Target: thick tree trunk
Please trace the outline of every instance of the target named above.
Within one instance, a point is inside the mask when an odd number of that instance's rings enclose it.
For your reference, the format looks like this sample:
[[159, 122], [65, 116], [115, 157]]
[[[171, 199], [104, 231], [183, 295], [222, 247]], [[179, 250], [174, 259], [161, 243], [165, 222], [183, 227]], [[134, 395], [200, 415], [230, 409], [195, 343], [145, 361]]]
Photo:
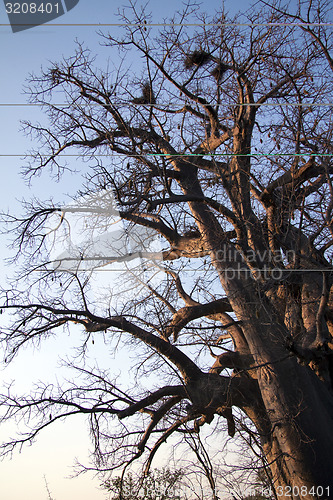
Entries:
[[269, 463], [279, 498], [308, 499], [331, 498], [333, 494], [333, 460], [332, 451], [333, 447], [332, 420], [333, 397], [323, 382], [319, 381], [309, 368], [300, 365], [292, 359], [287, 360], [275, 366], [264, 367], [259, 370], [259, 385], [270, 423], [270, 435], [263, 438], [263, 448]]
[[[241, 293], [237, 296], [234, 289], [233, 309], [237, 311], [245, 324], [244, 333], [251, 353], [255, 362], [259, 388], [265, 409], [269, 432], [263, 436], [263, 446], [272, 474], [279, 498], [305, 499], [328, 498], [333, 495], [333, 432], [333, 392], [325, 381], [321, 381], [310, 367], [298, 363], [296, 357], [288, 352], [284, 341], [285, 325], [279, 325], [272, 309], [268, 315], [269, 304], [260, 304], [253, 293], [251, 301]], [[236, 287], [236, 279], [232, 286]]]
[[[219, 271], [222, 285], [238, 318], [242, 322], [244, 335], [250, 352], [254, 359], [259, 388], [266, 413], [265, 435], [263, 435], [263, 448], [270, 466], [278, 498], [313, 500], [333, 497], [333, 392], [326, 382], [320, 380], [315, 372], [308, 366], [304, 366], [297, 362], [297, 358], [287, 350], [286, 341], [288, 332], [284, 323], [280, 321], [279, 313], [265, 296], [260, 296], [254, 286], [252, 279], [246, 280], [236, 272], [232, 280], [228, 279], [225, 263], [215, 263]], [[229, 261], [228, 266], [237, 270], [237, 262]]]
[[[256, 366], [255, 370], [264, 407], [266, 421], [264, 434], [262, 438], [264, 451], [271, 470], [278, 498], [310, 500], [329, 498], [333, 497], [333, 393], [331, 388], [312, 371], [310, 367], [301, 365], [286, 347], [286, 339], [288, 332], [283, 322], [280, 323], [279, 313], [265, 296], [260, 296], [254, 287], [252, 279], [246, 280], [236, 272], [230, 281], [226, 273], [226, 265], [237, 270], [238, 262], [215, 262], [220, 275], [221, 283], [238, 318], [242, 322], [244, 335]], [[253, 421], [255, 426], [263, 416], [254, 415]], [[260, 425], [259, 433], [264, 428]]]
[[[248, 353], [254, 358], [254, 366], [248, 373], [257, 378], [263, 406], [262, 410], [251, 410], [253, 421], [262, 435], [263, 446], [272, 474], [278, 498], [313, 500], [333, 497], [333, 460], [332, 456], [333, 444], [332, 422], [333, 412], [333, 391], [307, 366], [302, 366], [287, 348], [287, 339], [290, 334], [284, 322], [284, 312], [278, 311], [275, 304], [265, 294], [259, 291], [260, 283], [256, 283], [250, 275], [244, 275], [245, 266], [244, 262], [234, 245], [223, 242], [223, 232], [210, 210], [203, 204], [193, 202], [189, 204], [203, 239], [206, 250], [210, 253], [212, 262], [219, 274], [221, 284], [237, 317], [241, 322], [244, 335], [248, 348]], [[187, 181], [181, 185], [185, 194], [189, 188], [198, 195], [202, 193], [194, 172], [188, 170]], [[235, 170], [241, 172], [237, 190], [241, 188], [246, 180], [243, 175], [246, 166], [237, 164]], [[245, 215], [241, 214], [243, 223]]]

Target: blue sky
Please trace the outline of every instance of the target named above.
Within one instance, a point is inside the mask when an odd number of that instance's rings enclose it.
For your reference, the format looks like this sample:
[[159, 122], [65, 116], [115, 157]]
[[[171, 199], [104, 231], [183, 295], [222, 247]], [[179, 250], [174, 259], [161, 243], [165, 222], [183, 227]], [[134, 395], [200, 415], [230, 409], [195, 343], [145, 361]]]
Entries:
[[[93, 24], [118, 22], [115, 14], [123, 5], [122, 1], [98, 0], [80, 0], [79, 4], [71, 11], [57, 20], [58, 23], [75, 24], [71, 26], [56, 26], [46, 25], [13, 34], [8, 25], [0, 27], [0, 39], [1, 43], [0, 58], [1, 75], [0, 80], [1, 97], [0, 102], [1, 124], [0, 145], [2, 181], [0, 185], [0, 211], [18, 209], [21, 197], [28, 199], [33, 195], [45, 197], [52, 194], [56, 197], [63, 196], [63, 186], [53, 184], [45, 175], [29, 188], [20, 175], [22, 161], [19, 156], [29, 149], [33, 145], [20, 131], [20, 120], [24, 119], [37, 120], [43, 118], [38, 108], [23, 106], [27, 99], [23, 92], [24, 81], [30, 72], [38, 73], [41, 67], [70, 55], [74, 52], [76, 38], [97, 53], [101, 64], [110, 56], [110, 49], [100, 46], [100, 39], [96, 33], [98, 26], [74, 26], [80, 22]], [[44, 479], [45, 474], [53, 500], [103, 500], [105, 496], [102, 491], [96, 489], [99, 483], [90, 476], [84, 476], [74, 480], [64, 479], [72, 473], [70, 468], [76, 456], [82, 461], [86, 459], [89, 446], [87, 425], [75, 422], [75, 424], [61, 424], [45, 432], [35, 445], [22, 451], [20, 455], [14, 455], [13, 460], [1, 463], [1, 476], [0, 497], [5, 500], [47, 500], [47, 494]], [[55, 346], [51, 340], [43, 350], [35, 353], [27, 350], [7, 372], [0, 373], [0, 380], [16, 379], [18, 387], [28, 387], [31, 381], [53, 376], [59, 369]], [[181, 2], [176, 0], [167, 1], [151, 0], [147, 8], [153, 12], [153, 22], [161, 22], [181, 6]], [[238, 1], [226, 0], [226, 10], [245, 9], [251, 4], [246, 1]], [[202, 2], [204, 10], [212, 12], [223, 4], [216, 0]], [[0, 4], [0, 24], [8, 23], [4, 5]], [[64, 335], [62, 339], [64, 351], [71, 348], [71, 339]], [[5, 248], [6, 237], [2, 236], [1, 248], [3, 259], [7, 254]], [[74, 192], [76, 185], [67, 185], [67, 192]], [[98, 357], [103, 349], [96, 344], [95, 348]], [[4, 266], [0, 264], [0, 277], [5, 274]], [[2, 428], [0, 432], [0, 440], [8, 429]]]

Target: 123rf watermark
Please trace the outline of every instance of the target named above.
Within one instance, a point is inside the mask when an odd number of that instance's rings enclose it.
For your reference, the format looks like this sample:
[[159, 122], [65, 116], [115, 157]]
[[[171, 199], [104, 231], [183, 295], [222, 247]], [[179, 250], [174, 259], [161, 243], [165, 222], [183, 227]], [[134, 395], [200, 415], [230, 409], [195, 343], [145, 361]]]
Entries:
[[319, 498], [323, 500], [328, 500], [330, 497], [330, 487], [319, 486], [315, 487], [316, 486], [309, 487], [305, 485], [301, 486], [290, 486], [277, 486], [274, 493], [273, 490], [270, 486], [266, 487], [259, 487], [246, 489], [246, 491], [242, 492], [234, 490], [227, 492], [234, 498], [239, 498], [241, 492], [241, 496], [253, 497], [258, 496], [269, 499], [278, 498], [303, 498], [311, 496], [315, 499]]
[[17, 32], [32, 28], [46, 23], [55, 19], [63, 15], [74, 8], [79, 2], [79, 0], [35, 0], [32, 2], [22, 1], [10, 2], [4, 0], [5, 9], [13, 32]]
[[[297, 498], [301, 499], [309, 496], [315, 499], [328, 500], [330, 497], [330, 486], [315, 486], [309, 487], [305, 485], [299, 486], [287, 486], [278, 486], [274, 489], [270, 486], [263, 486], [249, 487], [244, 490], [237, 489], [219, 488], [214, 489], [213, 494], [214, 498], [227, 499], [248, 498], [252, 497], [255, 498], [260, 497], [271, 500], [283, 498], [288, 498], [292, 499]], [[170, 485], [152, 484], [143, 486], [144, 498], [156, 498], [156, 500], [164, 499], [181, 500], [186, 496], [186, 490], [180, 485]], [[133, 489], [132, 485], [125, 485], [122, 491], [122, 498], [125, 500], [134, 498], [139, 493]]]

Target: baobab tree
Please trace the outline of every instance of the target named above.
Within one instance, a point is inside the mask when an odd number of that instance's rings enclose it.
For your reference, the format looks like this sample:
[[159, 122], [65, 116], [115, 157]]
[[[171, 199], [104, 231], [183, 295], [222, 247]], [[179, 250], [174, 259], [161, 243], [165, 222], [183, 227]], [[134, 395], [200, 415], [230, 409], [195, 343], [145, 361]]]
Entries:
[[[333, 308], [331, 261], [333, 192], [332, 177], [332, 38], [329, 3], [319, 1], [302, 3], [297, 11], [288, 13], [278, 4], [257, 6], [246, 14], [228, 20], [221, 12], [209, 18], [190, 5], [157, 32], [146, 12], [133, 9], [122, 14], [124, 25], [122, 36], [101, 35], [113, 55], [124, 59], [118, 70], [97, 71], [89, 52], [79, 45], [75, 56], [52, 66], [30, 81], [30, 98], [47, 110], [49, 127], [27, 123], [26, 127], [41, 141], [25, 173], [32, 176], [51, 168], [61, 175], [66, 154], [76, 154], [86, 159], [86, 178], [78, 190], [77, 205], [66, 209], [54, 203], [28, 205], [25, 217], [8, 216], [17, 237], [18, 258], [29, 255], [19, 280], [28, 283], [3, 291], [2, 309], [15, 311], [14, 323], [1, 331], [8, 363], [23, 346], [56, 334], [59, 328], [81, 325], [84, 335], [82, 355], [91, 335], [104, 335], [106, 344], [130, 344], [138, 352], [137, 378], [141, 384], [131, 389], [118, 385], [111, 375], [81, 368], [85, 381], [53, 392], [48, 386], [29, 396], [3, 394], [4, 419], [27, 415], [34, 424], [32, 432], [3, 446], [4, 453], [31, 439], [62, 415], [89, 414], [98, 467], [102, 469], [125, 468], [136, 459], [144, 459], [147, 472], [157, 451], [169, 437], [197, 433], [215, 419], [225, 420], [230, 437], [237, 434], [237, 418], [243, 413], [255, 426], [276, 493], [280, 498], [328, 498], [333, 490], [332, 432]], [[44, 251], [51, 232], [56, 240], [71, 211], [87, 216], [94, 228], [101, 212], [111, 219], [116, 214], [126, 226], [126, 234], [155, 234], [162, 247], [158, 252], [144, 244], [138, 255], [149, 272], [140, 271], [137, 292], [117, 302], [112, 294], [96, 305], [89, 292], [90, 269], [68, 265], [69, 257], [80, 263], [94, 260], [106, 267], [126, 260], [128, 255], [91, 256], [64, 256], [51, 264]], [[143, 71], [134, 73], [129, 62], [135, 55]], [[112, 223], [104, 223], [103, 230], [107, 235]], [[197, 27], [185, 26], [196, 19]], [[121, 430], [113, 431], [117, 421]]]

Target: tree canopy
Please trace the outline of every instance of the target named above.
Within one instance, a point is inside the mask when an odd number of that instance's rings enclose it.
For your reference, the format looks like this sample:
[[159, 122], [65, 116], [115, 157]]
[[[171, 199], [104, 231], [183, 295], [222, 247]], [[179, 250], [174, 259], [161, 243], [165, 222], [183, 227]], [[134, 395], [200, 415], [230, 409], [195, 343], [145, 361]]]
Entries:
[[[256, 440], [278, 497], [326, 498], [333, 487], [332, 380], [333, 373], [332, 222], [333, 196], [332, 173], [332, 82], [333, 72], [331, 14], [329, 2], [315, 1], [301, 2], [297, 11], [287, 10], [279, 3], [259, 2], [256, 7], [230, 20], [222, 11], [210, 18], [192, 3], [158, 30], [151, 25], [148, 13], [133, 6], [122, 14], [123, 29], [121, 35], [101, 34], [103, 41], [121, 62], [113, 69], [97, 70], [90, 52], [80, 44], [74, 56], [52, 65], [29, 81], [30, 100], [44, 108], [49, 125], [25, 123], [38, 144], [25, 171], [30, 178], [49, 170], [61, 177], [68, 153], [84, 159], [85, 179], [76, 174], [77, 196], [70, 205], [32, 200], [23, 216], [7, 215], [16, 239], [18, 262], [24, 262], [16, 284], [2, 292], [2, 310], [14, 311], [14, 322], [0, 331], [8, 362], [26, 345], [57, 335], [59, 328], [82, 328], [83, 337], [77, 336], [82, 359], [94, 335], [101, 335], [110, 353], [117, 354], [119, 345], [136, 352], [135, 385], [126, 388], [115, 373], [76, 366], [80, 374], [71, 384], [55, 388], [46, 385], [30, 395], [2, 394], [3, 420], [25, 416], [33, 429], [3, 446], [4, 454], [29, 441], [60, 417], [82, 414], [89, 417], [95, 452], [95, 467], [100, 471], [125, 470], [137, 459], [142, 460], [147, 474], [157, 452], [172, 435], [182, 442], [216, 419], [226, 423], [230, 438], [245, 428]], [[88, 243], [51, 260], [50, 239], [61, 245], [70, 236], [73, 213], [90, 232]], [[90, 286], [97, 269], [112, 270], [114, 265], [126, 266], [125, 289], [108, 290], [105, 281], [113, 279], [112, 271], [99, 280], [104, 296], [94, 299]], [[141, 67], [140, 74], [132, 65], [132, 57]], [[112, 234], [117, 219], [122, 227]]]

